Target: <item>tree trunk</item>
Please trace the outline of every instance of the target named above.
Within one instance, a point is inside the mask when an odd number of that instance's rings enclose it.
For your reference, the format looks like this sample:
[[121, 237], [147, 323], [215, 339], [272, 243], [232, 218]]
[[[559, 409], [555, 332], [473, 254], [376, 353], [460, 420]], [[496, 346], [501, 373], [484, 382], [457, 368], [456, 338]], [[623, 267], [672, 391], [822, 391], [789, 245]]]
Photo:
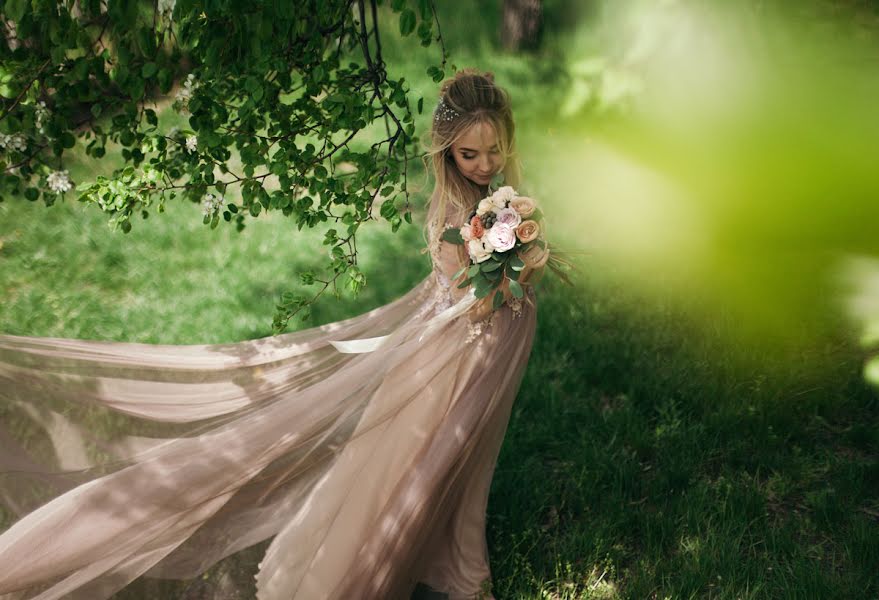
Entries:
[[542, 0], [504, 0], [501, 38], [504, 49], [513, 51], [525, 49], [534, 49], [539, 46], [543, 13]]

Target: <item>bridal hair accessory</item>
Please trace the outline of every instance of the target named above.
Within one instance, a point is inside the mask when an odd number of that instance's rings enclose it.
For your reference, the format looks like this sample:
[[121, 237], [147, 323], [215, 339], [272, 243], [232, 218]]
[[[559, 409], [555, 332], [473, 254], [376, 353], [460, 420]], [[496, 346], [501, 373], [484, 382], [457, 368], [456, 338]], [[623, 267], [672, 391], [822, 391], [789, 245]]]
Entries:
[[451, 121], [461, 115], [458, 112], [446, 104], [443, 97], [441, 97], [434, 114], [434, 121]]

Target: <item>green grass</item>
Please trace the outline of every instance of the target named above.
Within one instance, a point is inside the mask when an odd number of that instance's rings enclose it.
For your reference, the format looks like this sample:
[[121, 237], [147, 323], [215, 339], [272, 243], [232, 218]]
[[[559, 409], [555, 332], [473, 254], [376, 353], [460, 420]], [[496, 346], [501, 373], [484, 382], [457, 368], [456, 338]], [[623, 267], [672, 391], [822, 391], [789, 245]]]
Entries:
[[[806, 351], [812, 354], [793, 367], [785, 355], [752, 357], [753, 348], [732, 346], [725, 328], [705, 329], [681, 306], [669, 307], [629, 291], [615, 274], [593, 269], [576, 296], [554, 289], [541, 297], [537, 340], [500, 458], [489, 508], [493, 566], [502, 573], [498, 598], [539, 598], [538, 590], [560, 598], [875, 598], [879, 591], [879, 493], [879, 404], [860, 379], [858, 351], [842, 342]], [[827, 367], [817, 373], [812, 367], [819, 362]]]
[[[540, 293], [537, 339], [499, 460], [489, 503], [489, 544], [498, 599], [877, 599], [879, 590], [879, 400], [861, 378], [861, 351], [843, 337], [812, 339], [808, 343], [752, 345], [736, 335], [738, 323], [719, 312], [709, 319], [686, 297], [640, 292], [630, 285], [631, 277], [594, 256], [586, 258], [575, 291], [551, 282]], [[137, 223], [129, 235], [110, 233], [103, 214], [68, 200], [49, 208], [9, 199], [0, 204], [0, 331], [13, 334], [172, 343], [228, 342], [270, 335], [273, 306], [281, 291], [298, 288], [296, 272], [322, 262], [321, 232], [298, 232], [288, 218], [263, 214], [238, 235], [231, 227], [206, 228], [197, 206], [172, 204], [168, 213]], [[496, 25], [497, 2], [481, 23], [476, 7], [444, 8], [449, 42], [456, 65], [487, 64], [514, 93], [527, 178], [538, 193], [554, 145], [542, 123], [565, 89], [556, 68], [537, 57], [496, 55], [488, 38]], [[385, 224], [374, 224], [359, 242], [368, 283], [360, 298], [322, 299], [303, 328], [360, 313], [399, 296], [429, 272], [418, 227], [405, 227], [395, 236]], [[205, 579], [184, 584], [141, 582], [118, 597], [250, 598], [251, 569], [261, 556], [262, 544], [210, 569]], [[430, 57], [411, 52], [415, 59], [396, 65], [430, 108], [435, 86], [423, 74]], [[386, 38], [387, 56], [403, 56], [407, 48]], [[78, 164], [71, 174], [81, 181], [94, 165]]]

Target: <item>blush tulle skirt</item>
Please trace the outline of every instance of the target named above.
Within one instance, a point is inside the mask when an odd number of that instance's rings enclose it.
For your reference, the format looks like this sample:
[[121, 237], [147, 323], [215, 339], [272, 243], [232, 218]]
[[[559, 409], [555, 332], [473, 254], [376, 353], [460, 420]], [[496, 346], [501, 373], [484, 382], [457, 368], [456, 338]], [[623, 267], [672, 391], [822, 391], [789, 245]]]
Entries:
[[140, 577], [191, 580], [225, 557], [270, 539], [261, 563], [253, 566], [251, 588], [260, 600], [407, 599], [420, 581], [452, 598], [479, 598], [492, 581], [485, 535], [485, 515], [490, 484], [511, 410], [530, 352], [537, 320], [533, 289], [517, 307], [505, 305], [478, 328], [462, 313], [474, 301], [472, 294], [454, 303], [434, 271], [402, 298], [357, 317], [299, 332], [232, 344], [162, 345], [0, 335], [0, 598], [106, 599]]

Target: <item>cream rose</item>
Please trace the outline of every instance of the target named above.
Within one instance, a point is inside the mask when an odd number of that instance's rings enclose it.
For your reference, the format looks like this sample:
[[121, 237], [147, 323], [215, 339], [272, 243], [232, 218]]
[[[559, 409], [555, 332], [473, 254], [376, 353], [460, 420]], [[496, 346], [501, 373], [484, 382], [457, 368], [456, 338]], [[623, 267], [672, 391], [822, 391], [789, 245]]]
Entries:
[[512, 208], [524, 219], [531, 217], [536, 209], [536, 203], [532, 198], [520, 196], [511, 201], [510, 206]]
[[515, 229], [522, 221], [521, 217], [513, 208], [503, 208], [495, 212], [497, 215], [495, 223], [502, 223]]
[[540, 233], [540, 226], [536, 221], [530, 220], [526, 220], [521, 222], [516, 229], [516, 234], [520, 241], [524, 243], [530, 242], [536, 239]]
[[472, 260], [477, 263], [483, 262], [491, 256], [494, 250], [494, 248], [491, 243], [486, 240], [472, 239], [467, 244], [469, 254]]
[[473, 233], [471, 225], [467, 224], [462, 226], [459, 231], [462, 238], [466, 243], [473, 239]]
[[515, 229], [503, 223], [495, 223], [486, 235], [488, 240], [496, 250], [503, 252], [511, 249], [515, 245], [516, 239]]

